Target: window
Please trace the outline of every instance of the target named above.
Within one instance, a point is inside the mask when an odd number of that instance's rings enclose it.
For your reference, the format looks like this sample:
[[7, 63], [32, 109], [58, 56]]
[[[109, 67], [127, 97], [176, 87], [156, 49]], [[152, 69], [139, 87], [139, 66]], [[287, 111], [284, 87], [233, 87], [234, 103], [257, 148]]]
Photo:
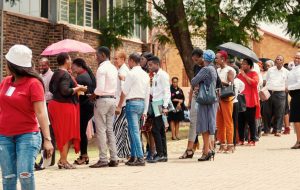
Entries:
[[60, 0], [60, 19], [61, 21], [65, 21], [67, 22], [69, 21], [68, 12], [68, 0]]
[[[141, 25], [139, 23], [139, 19], [138, 21], [139, 15], [135, 15], [134, 18], [134, 20], [132, 21], [134, 25], [134, 28], [132, 32], [132, 36], [135, 38], [136, 38], [140, 39], [141, 37]], [[127, 6], [128, 6], [128, 0], [115, 0], [114, 2], [114, 6], [118, 7]]]
[[41, 15], [41, 1], [45, 1], [43, 0], [17, 0], [15, 1], [4, 1], [4, 9], [10, 11], [19, 13], [30, 16], [40, 17]]
[[90, 27], [92, 27], [92, 22], [93, 20], [92, 21], [93, 16], [92, 18], [93, 8], [93, 4], [92, 0], [86, 0], [85, 3], [85, 26]]
[[139, 23], [139, 21], [138, 17], [139, 19], [138, 15], [135, 15], [135, 20], [134, 18], [135, 25], [134, 26], [133, 37], [138, 38], [140, 39], [141, 37], [141, 27]]
[[99, 27], [98, 21], [100, 18], [101, 13], [100, 11], [101, 9], [100, 4], [98, 0], [93, 0], [93, 28], [94, 28], [98, 29]]
[[93, 11], [92, 13], [93, 7], [93, 0], [60, 0], [60, 20], [63, 21], [69, 22], [69, 23], [77, 25], [82, 26], [92, 27], [93, 15]]

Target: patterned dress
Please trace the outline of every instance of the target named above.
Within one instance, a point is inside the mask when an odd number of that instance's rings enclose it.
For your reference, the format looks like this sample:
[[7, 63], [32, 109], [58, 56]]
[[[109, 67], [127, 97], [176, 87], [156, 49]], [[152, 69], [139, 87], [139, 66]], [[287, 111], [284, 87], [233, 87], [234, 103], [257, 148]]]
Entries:
[[[198, 104], [197, 119], [197, 133], [202, 133], [209, 132], [210, 136], [215, 134], [216, 126], [216, 113], [218, 106], [217, 102], [213, 103], [215, 104], [207, 105], [202, 105]], [[213, 65], [214, 64], [209, 64], [209, 65], [202, 68], [196, 76], [192, 79], [191, 84], [193, 87], [199, 84], [200, 85], [205, 85], [209, 86], [212, 83], [216, 84], [217, 82], [217, 73]]]
[[128, 133], [128, 125], [126, 117], [125, 105], [121, 111], [120, 115], [116, 116], [113, 127], [113, 130], [115, 134], [116, 138], [116, 140], [117, 154], [119, 158], [128, 158], [130, 155], [130, 141]]

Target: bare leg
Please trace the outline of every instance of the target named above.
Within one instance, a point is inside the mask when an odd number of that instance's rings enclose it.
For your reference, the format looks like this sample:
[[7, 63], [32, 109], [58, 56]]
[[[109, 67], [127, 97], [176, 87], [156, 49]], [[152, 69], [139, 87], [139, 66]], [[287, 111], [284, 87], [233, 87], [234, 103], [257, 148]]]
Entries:
[[285, 129], [283, 133], [284, 134], [290, 134], [290, 127], [289, 118], [289, 114], [286, 114], [284, 117], [284, 125]]
[[295, 130], [298, 144], [300, 141], [300, 122], [295, 122], [294, 124], [295, 126]]
[[172, 136], [172, 140], [175, 140], [176, 135], [175, 128], [175, 122], [174, 121], [170, 121], [171, 130]]
[[64, 164], [68, 163], [67, 158], [71, 142], [70, 141], [68, 142], [63, 146], [63, 150], [61, 151], [60, 152], [60, 157], [59, 161]]
[[286, 114], [284, 117], [284, 122], [285, 128], [289, 128], [290, 127], [289, 118], [289, 114]]
[[206, 133], [202, 133], [203, 143], [204, 143], [203, 145], [204, 149], [203, 150], [203, 154], [207, 155], [210, 151], [210, 143], [211, 145], [210, 140], [210, 136], [208, 132], [204, 132]]
[[179, 126], [180, 122], [175, 122], [175, 135], [178, 140], [179, 138]]

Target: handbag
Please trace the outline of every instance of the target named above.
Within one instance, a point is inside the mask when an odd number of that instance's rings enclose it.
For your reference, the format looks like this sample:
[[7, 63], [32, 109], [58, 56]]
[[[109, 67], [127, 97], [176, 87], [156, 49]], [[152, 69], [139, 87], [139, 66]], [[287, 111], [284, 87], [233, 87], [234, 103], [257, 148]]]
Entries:
[[239, 106], [238, 111], [239, 112], [245, 112], [246, 110], [246, 102], [245, 95], [243, 94], [239, 94], [237, 97], [238, 103], [238, 108]]
[[227, 86], [223, 86], [221, 87], [220, 98], [223, 99], [230, 97], [235, 96], [235, 91], [233, 83], [232, 85]]
[[197, 97], [196, 102], [203, 105], [209, 105], [213, 104], [217, 101], [216, 88], [215, 82], [213, 82], [208, 86], [206, 86], [203, 82], [200, 86], [199, 92]]
[[270, 98], [271, 94], [270, 93], [266, 87], [262, 88], [259, 92], [259, 97], [261, 101], [266, 101]]

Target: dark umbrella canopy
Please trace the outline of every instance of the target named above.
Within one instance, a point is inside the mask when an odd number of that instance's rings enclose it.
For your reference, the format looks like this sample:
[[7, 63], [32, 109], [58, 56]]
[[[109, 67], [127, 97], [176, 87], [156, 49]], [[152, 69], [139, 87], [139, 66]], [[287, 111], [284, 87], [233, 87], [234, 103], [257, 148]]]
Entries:
[[258, 62], [259, 60], [256, 54], [250, 49], [246, 47], [239, 44], [233, 43], [234, 42], [229, 42], [218, 46], [217, 48], [221, 50], [225, 50], [227, 53], [240, 58], [248, 58], [254, 61], [254, 62]]

